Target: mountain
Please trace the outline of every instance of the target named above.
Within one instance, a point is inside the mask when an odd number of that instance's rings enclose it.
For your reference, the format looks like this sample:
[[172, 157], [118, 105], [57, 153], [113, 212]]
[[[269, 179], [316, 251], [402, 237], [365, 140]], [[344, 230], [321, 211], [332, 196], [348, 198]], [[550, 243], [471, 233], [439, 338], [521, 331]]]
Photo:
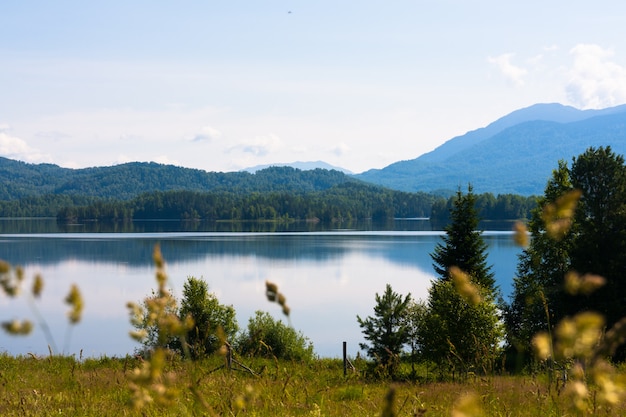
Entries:
[[50, 164], [31, 164], [0, 157], [0, 199], [5, 201], [45, 195], [62, 195], [120, 199], [128, 200], [144, 192], [178, 190], [201, 191], [226, 191], [234, 193], [285, 191], [297, 193], [324, 190], [348, 182], [361, 182], [339, 171], [319, 169], [304, 171], [289, 167], [272, 167], [260, 170], [253, 174], [246, 172], [212, 172], [155, 163], [143, 163], [135, 162], [112, 166], [80, 169], [69, 169]]
[[291, 163], [278, 163], [263, 165], [259, 165], [252, 167], [247, 168], [242, 170], [251, 173], [256, 173], [257, 171], [272, 167], [290, 167], [304, 171], [318, 169], [335, 170], [349, 175], [354, 173], [346, 169], [339, 167], [334, 166], [322, 161], [310, 161], [306, 162], [298, 161]]
[[550, 104], [539, 104], [512, 112], [483, 128], [472, 131], [448, 141], [433, 151], [412, 160], [397, 162], [379, 170], [369, 170], [354, 177], [365, 181], [404, 191], [450, 192], [471, 183], [476, 193], [489, 192], [496, 194], [511, 193], [525, 195], [542, 194], [547, 181], [561, 159], [570, 162], [572, 158], [582, 153], [589, 147], [610, 146], [618, 154], [626, 154], [626, 105], [599, 110], [580, 110], [554, 103]]

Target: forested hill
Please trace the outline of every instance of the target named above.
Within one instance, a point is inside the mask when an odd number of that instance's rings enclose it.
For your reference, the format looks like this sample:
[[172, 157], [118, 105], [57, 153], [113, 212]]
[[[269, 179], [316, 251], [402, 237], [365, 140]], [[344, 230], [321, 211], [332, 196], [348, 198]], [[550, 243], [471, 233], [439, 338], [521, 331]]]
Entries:
[[78, 196], [122, 200], [128, 200], [146, 192], [161, 191], [180, 191], [248, 193], [253, 192], [303, 192], [322, 191], [342, 183], [359, 181], [338, 171], [319, 169], [304, 171], [288, 167], [271, 167], [258, 171], [254, 174], [246, 172], [211, 172], [154, 163], [128, 163], [114, 166], [79, 169], [69, 169], [50, 164], [31, 164], [0, 157], [0, 200], [8, 201], [48, 195]]
[[[323, 220], [404, 217], [429, 217], [434, 206], [438, 209], [435, 218], [441, 222], [451, 202], [432, 194], [403, 192], [364, 182], [335, 170], [316, 169], [305, 171], [290, 167], [270, 167], [252, 174], [248, 172], [217, 173], [153, 163], [131, 163], [109, 167], [78, 169], [68, 169], [49, 164], [36, 165], [0, 158], [0, 217], [41, 217], [56, 216], [64, 220], [82, 219], [95, 220], [147, 219], [152, 218], [233, 220], [318, 219]], [[488, 219], [506, 219], [526, 217], [533, 201], [509, 195], [485, 195], [480, 205], [482, 214]]]

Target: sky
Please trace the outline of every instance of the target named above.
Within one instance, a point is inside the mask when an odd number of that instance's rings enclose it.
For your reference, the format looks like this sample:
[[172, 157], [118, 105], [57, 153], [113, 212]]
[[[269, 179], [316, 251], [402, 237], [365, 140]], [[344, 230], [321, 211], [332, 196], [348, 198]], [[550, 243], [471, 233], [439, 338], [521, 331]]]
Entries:
[[198, 0], [162, 1], [158, 0], [56, 1], [7, 0], [0, 3], [0, 156], [32, 163], [51, 163], [70, 168], [113, 165], [134, 161], [151, 161], [210, 171], [234, 171], [265, 164], [320, 160], [357, 173], [420, 156], [456, 136], [484, 126], [513, 111], [533, 104], [558, 102], [581, 109], [604, 108], [626, 103], [626, 2], [611, 0], [584, 1], [420, 0], [375, 1], [279, 0]]

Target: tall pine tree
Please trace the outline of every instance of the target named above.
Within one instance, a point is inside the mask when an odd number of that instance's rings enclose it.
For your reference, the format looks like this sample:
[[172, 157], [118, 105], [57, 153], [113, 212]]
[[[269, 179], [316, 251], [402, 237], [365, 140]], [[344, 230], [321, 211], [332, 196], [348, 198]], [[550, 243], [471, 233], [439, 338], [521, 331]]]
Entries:
[[[437, 245], [434, 252], [431, 256], [434, 262], [433, 266], [440, 278], [433, 282], [429, 292], [427, 311], [419, 341], [425, 358], [431, 360], [440, 366], [449, 365], [454, 370], [465, 372], [472, 370], [477, 372], [489, 370], [498, 354], [502, 335], [502, 329], [496, 301], [499, 294], [491, 268], [487, 263], [487, 247], [478, 228], [479, 221], [471, 185], [464, 196], [459, 190], [455, 201], [450, 211], [452, 223], [446, 227], [443, 242]], [[465, 273], [469, 281], [461, 285], [451, 275], [451, 267], [457, 267]], [[465, 295], [468, 286], [478, 297], [471, 299]]]
[[487, 245], [481, 237], [481, 233], [478, 229], [479, 221], [478, 213], [475, 206], [475, 198], [470, 184], [468, 192], [465, 196], [458, 190], [453, 206], [450, 211], [451, 222], [445, 229], [446, 234], [443, 238], [443, 243], [438, 243], [431, 257], [434, 262], [433, 267], [438, 276], [444, 280], [449, 279], [449, 268], [455, 265], [470, 276], [473, 282], [480, 285], [486, 289], [496, 291], [494, 275], [487, 263]]

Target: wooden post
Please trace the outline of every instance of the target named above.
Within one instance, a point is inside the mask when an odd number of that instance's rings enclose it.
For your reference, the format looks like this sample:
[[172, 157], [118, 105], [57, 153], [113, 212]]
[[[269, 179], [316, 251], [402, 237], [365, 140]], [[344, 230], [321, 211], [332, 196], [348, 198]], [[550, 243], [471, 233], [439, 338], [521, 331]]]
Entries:
[[230, 372], [232, 369], [232, 351], [230, 343], [226, 342], [226, 350], [227, 348], [226, 357], [227, 367]]
[[345, 340], [343, 343], [343, 368], [344, 378], [347, 374], [347, 343]]

